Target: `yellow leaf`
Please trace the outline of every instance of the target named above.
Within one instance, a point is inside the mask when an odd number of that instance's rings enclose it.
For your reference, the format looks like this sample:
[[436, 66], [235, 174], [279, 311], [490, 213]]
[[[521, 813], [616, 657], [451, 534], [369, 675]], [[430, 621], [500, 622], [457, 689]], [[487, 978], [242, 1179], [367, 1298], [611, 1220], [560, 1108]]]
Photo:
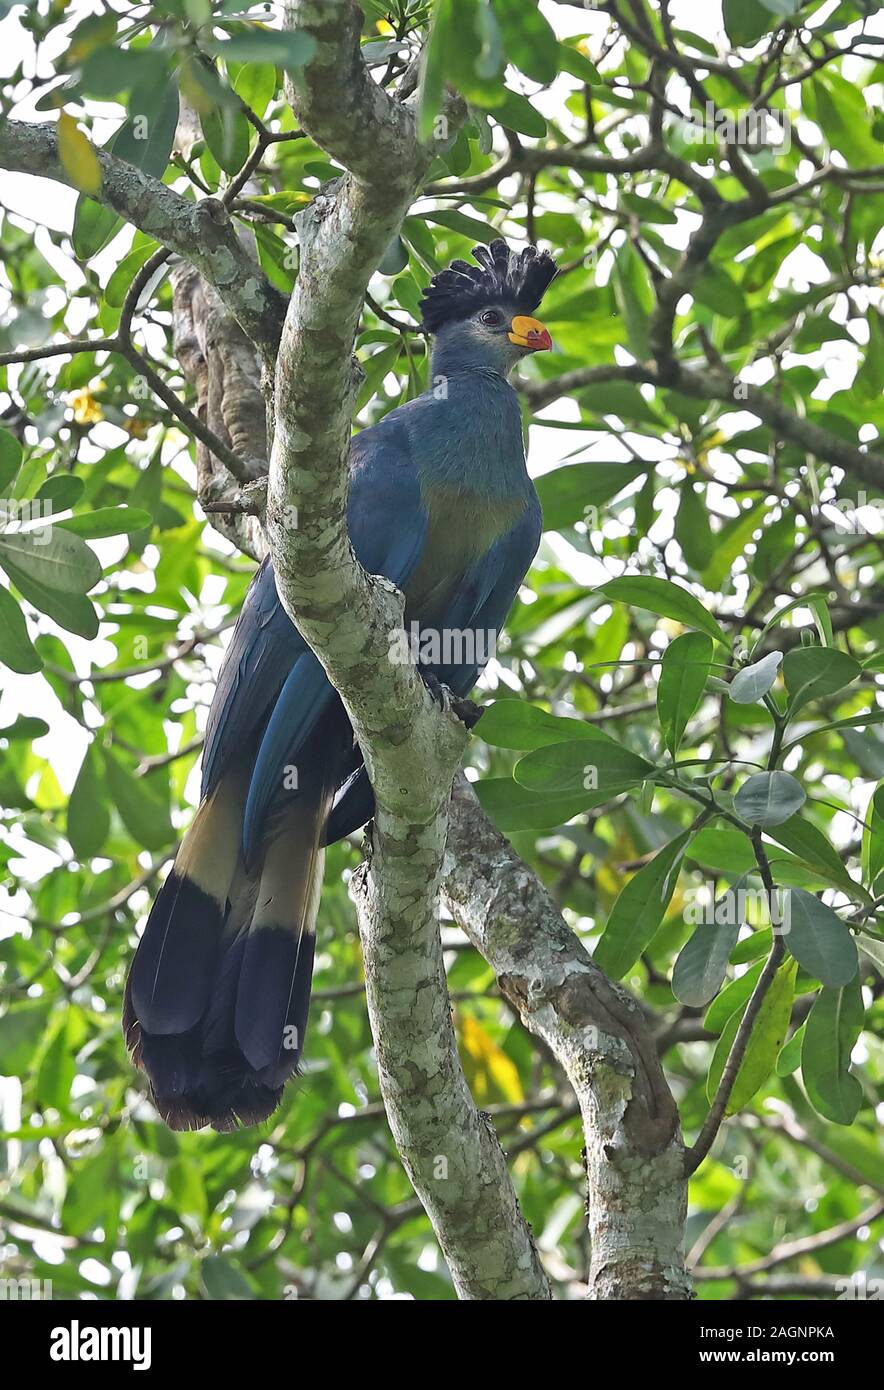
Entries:
[[100, 166], [93, 147], [84, 133], [80, 130], [72, 116], [64, 111], [58, 118], [58, 139], [59, 157], [64, 168], [77, 188], [88, 195], [100, 192], [102, 180]]
[[466, 1077], [476, 1101], [482, 1103], [498, 1096], [515, 1103], [525, 1099], [518, 1071], [514, 1063], [493, 1040], [482, 1025], [471, 1015], [459, 1012], [457, 1018], [463, 1064]]

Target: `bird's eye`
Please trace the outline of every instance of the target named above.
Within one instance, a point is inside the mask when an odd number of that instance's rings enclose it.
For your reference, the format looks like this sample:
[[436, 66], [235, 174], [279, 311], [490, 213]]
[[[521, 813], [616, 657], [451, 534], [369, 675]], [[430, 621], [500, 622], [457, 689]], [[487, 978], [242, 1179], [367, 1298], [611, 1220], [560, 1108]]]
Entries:
[[497, 311], [489, 310], [481, 315], [481, 322], [486, 325], [491, 326], [498, 326], [501, 321], [500, 315]]

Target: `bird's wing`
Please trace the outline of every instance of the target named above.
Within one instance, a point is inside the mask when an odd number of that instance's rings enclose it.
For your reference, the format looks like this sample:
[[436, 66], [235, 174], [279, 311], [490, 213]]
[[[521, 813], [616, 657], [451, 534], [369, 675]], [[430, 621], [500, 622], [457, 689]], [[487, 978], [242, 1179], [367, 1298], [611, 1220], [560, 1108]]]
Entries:
[[[542, 516], [537, 498], [533, 496], [523, 514], [510, 531], [498, 539], [472, 567], [446, 615], [445, 626], [450, 629], [470, 630], [488, 635], [491, 652], [506, 620], [519, 588], [537, 551], [542, 527]], [[485, 662], [479, 660], [456, 664], [442, 664], [432, 672], [458, 696], [466, 696], [473, 686]]]
[[[268, 812], [283, 783], [283, 770], [294, 763], [322, 714], [337, 697], [320, 664], [281, 606], [270, 561], [265, 560], [251, 585], [223, 663], [208, 720], [203, 768], [203, 797], [211, 791], [225, 770], [257, 744], [257, 750], [244, 816], [244, 850], [248, 861], [254, 853]], [[363, 432], [354, 439], [348, 520], [353, 547], [364, 567], [403, 586], [420, 555], [428, 524], [404, 431], [385, 421], [381, 426]]]
[[[493, 645], [506, 620], [519, 587], [536, 553], [542, 529], [542, 513], [534, 496], [522, 516], [512, 529], [497, 541], [470, 570], [447, 612], [444, 626], [449, 629], [488, 631]], [[372, 816], [374, 804], [373, 793], [364, 765], [357, 765], [340, 789], [328, 822], [325, 843], [331, 844], [356, 830]], [[477, 660], [431, 668], [434, 675], [459, 696], [465, 697], [474, 685], [484, 662]]]

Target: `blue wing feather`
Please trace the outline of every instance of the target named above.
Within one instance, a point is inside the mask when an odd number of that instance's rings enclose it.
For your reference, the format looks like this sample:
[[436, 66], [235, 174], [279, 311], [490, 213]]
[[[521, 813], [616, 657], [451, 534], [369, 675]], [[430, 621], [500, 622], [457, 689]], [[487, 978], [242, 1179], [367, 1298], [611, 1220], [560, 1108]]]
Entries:
[[[284, 768], [292, 766], [323, 713], [337, 697], [322, 668], [281, 605], [269, 560], [264, 561], [251, 585], [223, 663], [208, 720], [203, 765], [202, 796], [209, 794], [227, 768], [251, 749], [256, 752], [244, 819], [244, 851], [247, 862], [253, 856], [269, 811], [284, 788]], [[355, 552], [365, 568], [403, 587], [419, 558], [428, 526], [406, 432], [390, 420], [356, 436], [352, 446], [348, 525]]]

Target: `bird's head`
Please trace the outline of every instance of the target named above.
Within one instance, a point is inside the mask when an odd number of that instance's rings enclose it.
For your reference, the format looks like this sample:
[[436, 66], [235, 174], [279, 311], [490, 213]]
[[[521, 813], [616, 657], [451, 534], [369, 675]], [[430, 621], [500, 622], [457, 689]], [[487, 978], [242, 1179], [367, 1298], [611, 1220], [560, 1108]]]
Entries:
[[557, 271], [552, 256], [529, 245], [517, 253], [512, 251], [501, 238], [487, 246], [474, 247], [472, 254], [478, 266], [459, 259], [434, 277], [421, 301], [424, 331], [434, 336], [434, 370], [450, 370], [483, 367], [507, 376], [522, 358], [532, 352], [552, 349], [552, 339], [547, 329], [533, 314]]

